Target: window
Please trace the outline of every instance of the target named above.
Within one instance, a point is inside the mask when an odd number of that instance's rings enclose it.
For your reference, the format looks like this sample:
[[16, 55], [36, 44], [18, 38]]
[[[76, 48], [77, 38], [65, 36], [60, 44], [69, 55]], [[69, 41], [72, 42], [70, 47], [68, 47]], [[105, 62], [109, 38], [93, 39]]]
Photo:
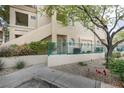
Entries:
[[23, 36], [21, 35], [16, 34], [15, 37], [15, 38], [19, 38], [17, 37]]
[[36, 16], [31, 16], [31, 19], [36, 20]]
[[16, 12], [16, 25], [24, 26], [28, 26], [28, 15], [23, 13]]

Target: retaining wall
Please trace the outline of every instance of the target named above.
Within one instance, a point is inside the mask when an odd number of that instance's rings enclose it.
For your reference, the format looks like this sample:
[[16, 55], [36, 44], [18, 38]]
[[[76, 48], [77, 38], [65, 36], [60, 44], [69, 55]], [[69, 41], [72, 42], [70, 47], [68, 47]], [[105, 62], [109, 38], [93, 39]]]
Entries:
[[32, 55], [28, 56], [22, 56], [8, 57], [0, 57], [0, 58], [2, 61], [3, 63], [4, 61], [4, 67], [6, 68], [10, 67], [14, 67], [18, 61], [24, 61], [26, 65], [26, 66], [35, 65], [33, 64], [47, 63], [48, 59], [48, 56], [46, 55]]
[[75, 63], [79, 62], [83, 61], [81, 62], [86, 61], [87, 61], [99, 59], [104, 59], [105, 55], [104, 53], [93, 53], [89, 54], [82, 54], [68, 55], [50, 55], [48, 58], [48, 67], [58, 66], [61, 65]]

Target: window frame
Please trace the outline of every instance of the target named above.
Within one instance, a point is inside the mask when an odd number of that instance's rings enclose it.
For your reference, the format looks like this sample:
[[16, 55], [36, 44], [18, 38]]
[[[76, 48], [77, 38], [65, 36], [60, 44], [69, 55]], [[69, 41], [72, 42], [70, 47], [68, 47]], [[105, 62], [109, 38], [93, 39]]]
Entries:
[[[28, 27], [29, 25], [29, 15], [28, 14], [16, 11], [15, 12], [15, 25]], [[28, 18], [25, 18], [28, 20], [24, 22], [26, 23], [20, 23], [16, 20], [18, 20], [17, 15], [18, 17], [18, 14], [24, 15], [23, 18], [24, 16]]]

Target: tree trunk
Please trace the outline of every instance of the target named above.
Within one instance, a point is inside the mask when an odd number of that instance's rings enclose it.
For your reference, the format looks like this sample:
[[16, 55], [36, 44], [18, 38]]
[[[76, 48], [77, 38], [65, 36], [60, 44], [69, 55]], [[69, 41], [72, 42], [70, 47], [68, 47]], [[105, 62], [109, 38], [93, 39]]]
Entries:
[[106, 68], [108, 68], [109, 63], [112, 57], [112, 50], [113, 52], [112, 46], [110, 46], [107, 48], [107, 52], [105, 57], [106, 59]]

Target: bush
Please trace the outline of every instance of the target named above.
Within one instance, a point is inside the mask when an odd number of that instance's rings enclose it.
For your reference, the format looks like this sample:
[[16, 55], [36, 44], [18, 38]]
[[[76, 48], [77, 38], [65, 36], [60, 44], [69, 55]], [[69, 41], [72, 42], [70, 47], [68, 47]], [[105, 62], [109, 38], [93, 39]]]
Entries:
[[85, 54], [87, 52], [83, 51], [82, 50], [82, 54]]
[[110, 61], [109, 64], [109, 68], [112, 73], [119, 75], [121, 80], [124, 81], [124, 60], [116, 59], [114, 59]]
[[82, 62], [77, 63], [81, 66], [87, 66], [87, 64]]
[[14, 56], [12, 55], [14, 51], [12, 48], [8, 47], [2, 47], [0, 50], [0, 57], [5, 57]]
[[15, 48], [15, 51], [13, 55], [16, 56], [20, 56], [29, 55], [33, 55], [34, 53], [34, 51], [27, 46], [29, 45], [24, 44], [26, 45], [22, 45]]
[[[36, 55], [47, 54], [48, 52], [48, 41], [36, 41], [38, 42], [33, 42], [29, 44], [25, 44], [20, 46], [16, 45], [15, 44], [8, 47], [4, 47], [0, 49], [0, 57], [6, 57], [17, 56], [32, 55]], [[50, 49], [51, 49], [55, 46], [53, 44], [50, 44]]]
[[25, 62], [23, 61], [18, 61], [16, 64], [15, 68], [17, 69], [21, 69], [25, 67]]
[[28, 45], [30, 49], [34, 51], [35, 54], [47, 54], [48, 48], [48, 42], [43, 41], [39, 41], [37, 42], [33, 42]]
[[112, 55], [113, 58], [120, 58], [121, 57], [121, 53], [119, 52], [113, 52]]
[[4, 62], [3, 64], [2, 60], [0, 60], [0, 71], [3, 70], [4, 66]]
[[87, 51], [87, 53], [92, 53], [92, 51]]
[[17, 48], [19, 46], [15, 44], [13, 44], [9, 46], [12, 48]]

